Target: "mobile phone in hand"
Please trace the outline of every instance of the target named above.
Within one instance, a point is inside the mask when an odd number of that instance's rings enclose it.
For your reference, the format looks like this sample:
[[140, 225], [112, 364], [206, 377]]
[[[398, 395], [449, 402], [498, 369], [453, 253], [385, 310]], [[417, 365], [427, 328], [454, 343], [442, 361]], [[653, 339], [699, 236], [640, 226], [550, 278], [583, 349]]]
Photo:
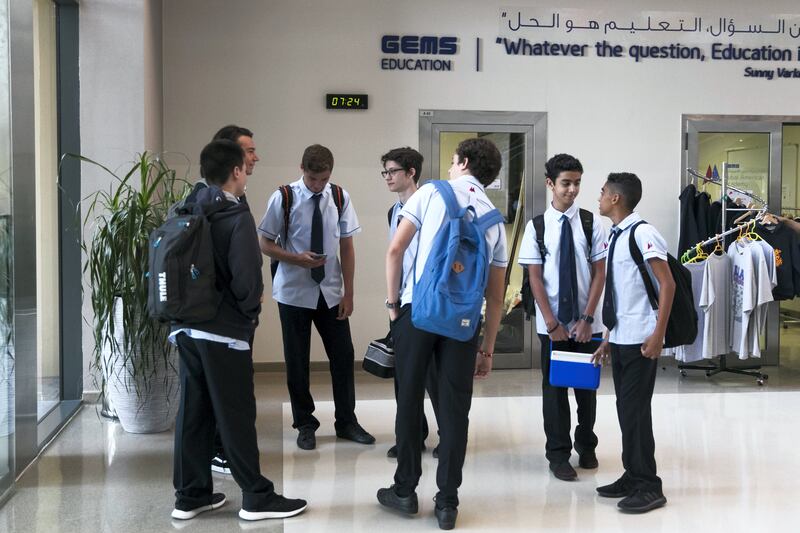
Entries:
[[324, 259], [328, 256], [325, 254], [313, 254], [314, 259], [318, 259], [316, 260], [323, 259]]

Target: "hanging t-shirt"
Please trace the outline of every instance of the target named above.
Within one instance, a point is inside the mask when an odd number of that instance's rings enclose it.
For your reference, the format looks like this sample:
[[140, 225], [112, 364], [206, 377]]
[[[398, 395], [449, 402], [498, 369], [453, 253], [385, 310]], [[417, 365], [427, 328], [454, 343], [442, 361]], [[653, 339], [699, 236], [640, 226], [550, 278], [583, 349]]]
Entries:
[[698, 318], [697, 327], [698, 334], [693, 343], [689, 345], [679, 346], [675, 349], [675, 359], [679, 361], [688, 363], [698, 361], [704, 358], [703, 341], [703, 332], [705, 324], [705, 314], [700, 305], [705, 269], [705, 263], [692, 263], [683, 265], [690, 271], [694, 304]]
[[717, 255], [713, 253], [704, 263], [703, 280], [699, 305], [703, 311], [705, 322], [702, 330], [703, 350], [704, 357], [709, 358], [728, 353], [730, 349], [731, 305], [731, 285], [732, 259], [726, 254]]
[[800, 293], [800, 240], [795, 232], [784, 224], [780, 223], [776, 226], [757, 226], [756, 233], [772, 246], [776, 271], [777, 284], [773, 290], [773, 299], [778, 300], [792, 299]]
[[[772, 247], [762, 239], [753, 243], [760, 245], [766, 269], [764, 274], [769, 281], [769, 294], [759, 298], [759, 303], [754, 312], [754, 318], [749, 325], [748, 338], [751, 344], [751, 356], [756, 357], [761, 357], [760, 341], [760, 337], [765, 327], [767, 315], [767, 303], [774, 301], [772, 294], [777, 281], [774, 251]], [[755, 261], [754, 267], [758, 269], [758, 261]], [[754, 252], [753, 255], [755, 260], [758, 253]], [[758, 290], [762, 290], [760, 284]]]
[[[758, 342], [758, 316], [755, 312], [758, 306], [772, 301], [771, 286], [768, 271], [761, 246], [755, 242], [747, 242], [737, 239], [728, 249], [728, 254], [732, 260], [733, 266], [731, 287], [732, 291], [731, 349], [738, 354], [740, 359], [747, 359], [751, 355], [760, 356], [760, 349], [753, 355], [753, 344]], [[750, 324], [751, 320], [755, 321], [752, 328]]]

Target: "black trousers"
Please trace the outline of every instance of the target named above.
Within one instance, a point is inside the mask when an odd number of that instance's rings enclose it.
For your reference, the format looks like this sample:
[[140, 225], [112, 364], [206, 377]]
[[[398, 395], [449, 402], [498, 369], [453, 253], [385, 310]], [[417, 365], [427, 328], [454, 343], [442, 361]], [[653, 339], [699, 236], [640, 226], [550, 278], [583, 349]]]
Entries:
[[417, 329], [411, 321], [411, 305], [405, 305], [400, 311], [399, 317], [392, 323], [391, 331], [395, 344], [395, 375], [398, 387], [397, 412], [395, 427], [398, 456], [397, 467], [394, 478], [397, 492], [400, 496], [409, 495], [415, 490], [421, 476], [421, 436], [425, 386], [429, 365], [435, 367], [438, 386], [440, 443], [437, 473], [437, 501], [440, 506], [458, 505], [458, 490], [462, 481], [462, 470], [466, 452], [478, 332], [472, 340], [466, 342], [458, 341]]
[[[214, 443], [214, 455], [224, 458], [224, 448], [221, 436], [218, 428], [215, 428]], [[251, 348], [251, 354], [254, 343], [254, 332], [249, 339], [249, 344]]]
[[617, 412], [622, 435], [622, 462], [625, 470], [624, 477], [628, 479], [634, 487], [645, 490], [650, 490], [661, 493], [662, 488], [661, 479], [656, 475], [655, 445], [652, 426], [651, 405], [658, 365], [658, 361], [643, 357], [641, 353], [641, 344], [631, 345], [610, 344]]
[[[425, 388], [431, 401], [433, 408], [435, 417], [438, 425], [439, 417], [438, 386], [438, 380], [435, 365], [429, 365], [428, 372], [426, 377]], [[427, 438], [430, 431], [426, 415], [423, 412], [422, 419], [422, 444]], [[395, 398], [397, 401], [398, 395], [398, 383], [395, 375], [394, 384]]]
[[256, 405], [254, 393], [252, 351], [232, 350], [223, 343], [194, 339], [181, 332], [176, 338], [180, 357], [180, 379], [181, 383], [180, 404], [175, 428], [174, 471], [173, 482], [178, 500], [194, 507], [208, 504], [211, 500], [213, 485], [209, 464], [214, 453], [213, 438], [216, 423], [233, 476], [243, 493], [242, 507], [251, 511], [266, 502], [274, 495], [273, 483], [261, 475], [255, 425]]
[[320, 424], [314, 415], [315, 405], [310, 390], [309, 378], [311, 325], [315, 326], [322, 340], [329, 362], [335, 408], [335, 429], [341, 429], [349, 424], [357, 421], [355, 413], [354, 366], [354, 352], [348, 320], [337, 320], [338, 305], [329, 309], [321, 292], [316, 310], [278, 303], [281, 321], [288, 388], [292, 408], [294, 429], [309, 426], [316, 430]]
[[[571, 427], [571, 416], [568, 394], [569, 388], [551, 386], [549, 381], [551, 345], [549, 336], [540, 334], [541, 353], [543, 411], [543, 419], [546, 438], [545, 450], [548, 461], [555, 464], [569, 461], [573, 445], [570, 435]], [[593, 430], [596, 417], [596, 390], [573, 389], [576, 402], [578, 423], [575, 432], [575, 449], [578, 454], [593, 452], [599, 440]], [[570, 339], [553, 343], [553, 350], [583, 353], [593, 353], [597, 348], [599, 341], [581, 343]]]

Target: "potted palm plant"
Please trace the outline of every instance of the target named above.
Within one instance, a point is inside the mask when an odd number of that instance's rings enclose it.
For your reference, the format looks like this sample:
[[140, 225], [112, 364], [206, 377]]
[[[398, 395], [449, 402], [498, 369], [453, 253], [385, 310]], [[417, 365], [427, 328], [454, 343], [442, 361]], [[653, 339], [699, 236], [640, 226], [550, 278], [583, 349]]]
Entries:
[[70, 156], [100, 168], [112, 178], [108, 190], [100, 190], [86, 197], [83, 203], [88, 206], [83, 222], [84, 276], [88, 278], [94, 315], [93, 327], [94, 347], [91, 369], [102, 394], [107, 394], [125, 431], [135, 433], [150, 433], [168, 430], [172, 426], [177, 412], [179, 387], [176, 350], [168, 341], [169, 326], [151, 319], [147, 312], [148, 241], [151, 232], [165, 221], [169, 207], [188, 193], [189, 183], [184, 179], [175, 178], [177, 173], [156, 155], [145, 152], [140, 154], [123, 176], [92, 160], [75, 154]]

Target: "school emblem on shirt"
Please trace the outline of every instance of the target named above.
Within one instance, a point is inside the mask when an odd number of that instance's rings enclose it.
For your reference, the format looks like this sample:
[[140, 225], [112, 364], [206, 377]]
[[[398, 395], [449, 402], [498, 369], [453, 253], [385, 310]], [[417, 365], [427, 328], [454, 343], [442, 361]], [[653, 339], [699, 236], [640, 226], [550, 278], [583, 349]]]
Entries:
[[775, 247], [774, 251], [775, 263], [775, 268], [780, 267], [783, 265], [782, 254], [781, 250]]
[[647, 250], [651, 250], [649, 249], [653, 248], [653, 244], [652, 242], [648, 242], [646, 248]]
[[453, 271], [457, 274], [459, 274], [463, 272], [465, 268], [463, 264], [459, 261], [455, 261], [451, 267]]
[[603, 244], [603, 248], [606, 249], [608, 248], [608, 242], [604, 242]]
[[475, 188], [474, 187], [470, 187], [469, 191], [474, 193], [475, 192]]

